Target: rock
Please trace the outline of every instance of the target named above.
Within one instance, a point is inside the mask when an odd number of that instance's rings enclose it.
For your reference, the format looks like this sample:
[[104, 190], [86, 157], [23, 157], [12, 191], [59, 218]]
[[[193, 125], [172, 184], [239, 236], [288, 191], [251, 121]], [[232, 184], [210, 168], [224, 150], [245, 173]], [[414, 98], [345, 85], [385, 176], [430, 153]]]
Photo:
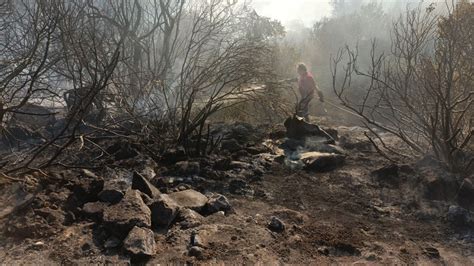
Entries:
[[181, 228], [185, 230], [186, 229], [193, 228], [197, 227], [201, 225], [204, 218], [202, 215], [190, 209], [186, 208], [180, 208], [176, 219]]
[[154, 235], [153, 231], [147, 228], [142, 228], [135, 226], [129, 233], [123, 244], [123, 248], [129, 253], [136, 256], [152, 256], [156, 254], [156, 244], [154, 239]]
[[179, 206], [187, 208], [194, 210], [198, 212], [205, 206], [208, 200], [208, 198], [204, 195], [203, 194], [192, 189], [176, 192], [169, 194], [169, 197], [175, 201]]
[[333, 170], [343, 165], [345, 161], [345, 155], [334, 154], [315, 152], [310, 152], [301, 154], [301, 161], [305, 164], [304, 169], [317, 172], [324, 172]]
[[166, 194], [161, 194], [158, 199], [149, 206], [151, 211], [151, 218], [153, 227], [164, 228], [168, 228], [170, 224], [174, 221], [177, 215], [179, 209], [179, 205]]
[[189, 175], [187, 176], [194, 175], [198, 175], [200, 172], [200, 166], [199, 162], [184, 161], [180, 161], [175, 164], [176, 171], [178, 175]]
[[223, 140], [221, 143], [221, 149], [224, 150], [231, 152], [231, 153], [239, 151], [243, 149], [243, 148], [239, 143], [237, 140], [233, 139], [229, 139], [227, 140]]
[[92, 202], [98, 200], [98, 195], [102, 190], [104, 186], [104, 181], [102, 178], [95, 176], [90, 176], [88, 172], [82, 172], [78, 177], [73, 180], [72, 185], [70, 189], [78, 200], [78, 205], [82, 205], [87, 202]]
[[134, 169], [147, 180], [152, 180], [156, 175], [155, 169], [157, 166], [156, 162], [152, 160], [148, 159], [144, 159], [146, 160], [141, 161], [139, 166], [138, 166]]
[[461, 227], [470, 225], [472, 221], [469, 211], [463, 208], [458, 206], [453, 205], [449, 207], [447, 215], [447, 221], [451, 223], [454, 226], [459, 226]]
[[438, 259], [440, 258], [440, 254], [438, 250], [436, 248], [430, 247], [426, 247], [425, 249], [424, 247], [423, 254], [424, 254], [428, 257], [432, 259]]
[[285, 225], [281, 220], [276, 217], [272, 216], [270, 221], [268, 225], [268, 227], [271, 231], [279, 233], [283, 232], [285, 229]]
[[226, 197], [222, 195], [218, 194], [217, 195], [213, 195], [208, 201], [204, 209], [204, 212], [209, 215], [220, 211], [224, 211], [226, 213], [233, 211], [233, 209], [230, 203]]
[[125, 234], [131, 230], [134, 226], [147, 227], [151, 227], [151, 213], [150, 209], [146, 206], [141, 197], [139, 191], [130, 189], [125, 193], [125, 195], [122, 200], [118, 203], [109, 207], [104, 210], [103, 219], [106, 224], [110, 228], [111, 232], [119, 236]]
[[82, 211], [85, 216], [90, 218], [99, 219], [99, 220], [102, 219], [104, 210], [108, 205], [107, 203], [101, 202], [88, 202], [82, 207]]
[[132, 185], [132, 189], [136, 189], [139, 190], [147, 195], [152, 199], [157, 197], [161, 194], [159, 190], [145, 178], [140, 174], [138, 172], [134, 172], [133, 174]]
[[300, 119], [295, 116], [287, 119], [284, 123], [287, 131], [287, 137], [294, 139], [304, 139], [311, 136], [318, 136], [326, 138], [326, 144], [335, 144], [334, 139], [326, 132], [316, 125], [305, 122], [303, 119]]
[[139, 154], [138, 153], [132, 146], [129, 142], [121, 141], [115, 143], [106, 149], [106, 151], [110, 154], [114, 155], [116, 161], [117, 160], [123, 160], [132, 158], [137, 156]]
[[195, 257], [198, 258], [202, 258], [204, 253], [203, 249], [200, 247], [196, 246], [192, 246], [189, 250], [188, 252], [189, 256]]
[[98, 195], [99, 200], [103, 202], [107, 202], [113, 204], [120, 202], [120, 201], [123, 197], [125, 193], [130, 187], [129, 182], [128, 184], [125, 180], [115, 179], [109, 179], [105, 181], [103, 189]]
[[374, 177], [374, 180], [380, 184], [384, 184], [392, 186], [398, 186], [400, 183], [399, 169], [398, 165], [394, 164], [390, 164], [392, 165], [385, 166], [372, 172], [372, 176]]
[[200, 247], [205, 248], [206, 244], [204, 242], [202, 238], [198, 233], [194, 232], [192, 232], [190, 241], [190, 245], [192, 246], [196, 246]]
[[457, 200], [458, 200], [459, 205], [469, 210], [474, 211], [474, 186], [473, 182], [469, 179], [465, 178], [461, 184], [460, 188], [459, 189]]

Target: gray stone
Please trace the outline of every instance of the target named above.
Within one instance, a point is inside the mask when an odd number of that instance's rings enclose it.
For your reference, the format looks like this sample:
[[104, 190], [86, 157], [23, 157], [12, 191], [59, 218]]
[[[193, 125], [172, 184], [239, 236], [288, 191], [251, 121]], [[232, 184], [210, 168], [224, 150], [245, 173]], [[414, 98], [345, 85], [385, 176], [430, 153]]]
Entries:
[[343, 155], [327, 153], [313, 152], [310, 152], [301, 154], [301, 161], [305, 164], [304, 168], [307, 170], [317, 172], [324, 172], [333, 170], [343, 165], [345, 161], [345, 156]]
[[181, 228], [182, 229], [186, 229], [193, 228], [197, 227], [201, 225], [204, 219], [204, 217], [200, 214], [190, 209], [186, 208], [180, 208], [178, 212], [176, 219]]
[[99, 200], [103, 202], [106, 202], [114, 204], [119, 202], [123, 197], [125, 193], [130, 187], [130, 186], [126, 181], [118, 179], [110, 179], [105, 181], [104, 186], [102, 190], [98, 195]]
[[335, 142], [333, 138], [325, 131], [318, 126], [317, 125], [308, 123], [303, 120], [298, 118], [296, 116], [289, 118], [284, 122], [287, 132], [287, 137], [294, 139], [304, 139], [308, 137], [314, 136], [318, 136], [326, 138], [325, 143], [330, 144], [334, 144]]
[[213, 195], [208, 201], [205, 206], [204, 210], [206, 214], [212, 214], [221, 211], [225, 211], [223, 212], [227, 213], [233, 210], [233, 209], [230, 203], [226, 197], [222, 195], [218, 194], [217, 195]]
[[149, 205], [152, 215], [151, 214], [152, 223], [154, 227], [163, 228], [167, 228], [175, 219], [177, 215], [179, 209], [179, 205], [172, 199], [166, 194], [162, 194], [161, 196], [150, 205]]
[[208, 198], [204, 195], [203, 194], [192, 189], [187, 189], [189, 190], [185, 190], [169, 194], [169, 197], [175, 201], [179, 206], [191, 209], [199, 212], [206, 204], [208, 200]]
[[188, 252], [189, 256], [200, 258], [204, 256], [203, 255], [204, 252], [202, 248], [197, 246], [192, 246], [189, 250]]
[[118, 235], [122, 235], [130, 230], [135, 226], [146, 227], [151, 227], [151, 213], [150, 209], [146, 206], [141, 197], [139, 191], [135, 190], [129, 189], [126, 193], [123, 199], [117, 204], [111, 206], [105, 209], [103, 217], [104, 222], [108, 225], [112, 232]]
[[135, 226], [129, 233], [123, 244], [124, 249], [129, 253], [136, 256], [152, 256], [156, 254], [156, 245], [153, 231], [147, 228], [142, 228]]
[[134, 172], [133, 175], [132, 184], [132, 188], [135, 189], [139, 190], [147, 195], [151, 198], [156, 198], [161, 194], [159, 190], [144, 177], [140, 174], [138, 172]]
[[85, 204], [84, 204], [82, 208], [82, 212], [83, 212], [85, 216], [92, 218], [98, 219], [102, 219], [104, 210], [108, 205], [107, 203], [101, 202], [89, 202]]
[[283, 232], [285, 229], [285, 225], [281, 220], [276, 217], [272, 216], [268, 225], [268, 227], [271, 231], [279, 233]]

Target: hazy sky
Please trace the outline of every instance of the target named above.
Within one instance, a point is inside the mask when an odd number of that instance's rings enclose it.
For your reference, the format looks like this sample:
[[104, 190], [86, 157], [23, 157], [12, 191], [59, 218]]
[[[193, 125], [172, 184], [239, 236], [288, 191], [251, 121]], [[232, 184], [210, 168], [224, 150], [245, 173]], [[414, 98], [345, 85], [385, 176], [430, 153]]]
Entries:
[[316, 21], [331, 14], [331, 5], [329, 4], [330, 0], [252, 0], [252, 5], [259, 14], [268, 17], [279, 20], [285, 25], [287, 26], [293, 22], [299, 20], [307, 26], [311, 26]]

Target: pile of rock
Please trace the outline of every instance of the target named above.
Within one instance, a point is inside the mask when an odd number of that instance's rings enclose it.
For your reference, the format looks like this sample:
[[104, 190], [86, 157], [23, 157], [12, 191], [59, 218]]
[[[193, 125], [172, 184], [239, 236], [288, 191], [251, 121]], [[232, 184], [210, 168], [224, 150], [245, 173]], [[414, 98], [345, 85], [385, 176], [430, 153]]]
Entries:
[[203, 216], [218, 212], [230, 213], [233, 209], [226, 197], [222, 195], [213, 195], [208, 197], [201, 193], [192, 189], [166, 194], [160, 192], [152, 183], [136, 171], [133, 175], [132, 184], [127, 187], [126, 183], [107, 181], [98, 195], [98, 201], [88, 202], [84, 204], [81, 210], [84, 215], [96, 221], [106, 232], [107, 236], [103, 242], [104, 247], [110, 249], [122, 247], [124, 251], [132, 256], [141, 257], [154, 256], [156, 248], [154, 231], [168, 230], [172, 226], [178, 225], [184, 228], [190, 228], [200, 225], [199, 221]]

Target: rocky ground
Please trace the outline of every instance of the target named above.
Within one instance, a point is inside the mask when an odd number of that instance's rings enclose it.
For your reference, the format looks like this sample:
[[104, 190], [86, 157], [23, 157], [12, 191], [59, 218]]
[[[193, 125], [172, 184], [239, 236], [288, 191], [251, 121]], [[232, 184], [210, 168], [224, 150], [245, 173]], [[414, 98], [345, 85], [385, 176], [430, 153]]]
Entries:
[[391, 162], [380, 156], [363, 136], [363, 129], [355, 127], [326, 127], [326, 131], [336, 140], [336, 144], [314, 135], [320, 135], [312, 125], [296, 125], [300, 130], [292, 131], [279, 128], [267, 133], [244, 123], [218, 126], [215, 133], [223, 137], [218, 154], [198, 159], [186, 158], [180, 148], [172, 149], [161, 155], [153, 157], [132, 144], [119, 141], [110, 144], [106, 151], [113, 155], [102, 167], [90, 169], [51, 169], [47, 172], [28, 175], [20, 183], [2, 179], [0, 216], [2, 227], [0, 238], [0, 258], [3, 264], [105, 263], [122, 264], [147, 262], [151, 264], [186, 263], [211, 264], [231, 263], [348, 264], [437, 264], [474, 265], [474, 195], [473, 176], [451, 175], [429, 157], [417, 162], [402, 160]]

